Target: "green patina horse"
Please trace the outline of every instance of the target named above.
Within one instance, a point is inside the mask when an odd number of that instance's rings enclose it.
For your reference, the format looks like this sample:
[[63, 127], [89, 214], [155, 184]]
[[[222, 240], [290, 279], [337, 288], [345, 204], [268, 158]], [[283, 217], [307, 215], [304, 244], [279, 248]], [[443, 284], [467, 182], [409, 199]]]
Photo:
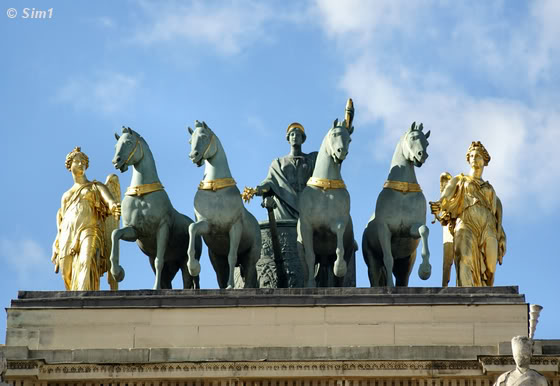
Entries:
[[[121, 136], [115, 134], [117, 141], [113, 161], [114, 166], [122, 172], [127, 171], [129, 164], [133, 166], [131, 183], [122, 202], [122, 213], [123, 227], [112, 232], [111, 272], [118, 281], [122, 281], [124, 277], [124, 270], [119, 264], [119, 240], [136, 241], [141, 250], [148, 256], [153, 270], [156, 276], [153, 289], [172, 289], [171, 283], [178, 270], [182, 270], [183, 288], [200, 288], [198, 275], [191, 275], [186, 267], [189, 242], [188, 226], [194, 221], [174, 209], [167, 194], [163, 188], [158, 176], [153, 156], [147, 143], [138, 133], [131, 129], [123, 127]], [[195, 237], [193, 241], [193, 258], [200, 259], [202, 244], [200, 237]]]
[[[242, 279], [246, 288], [257, 288], [257, 279], [256, 264], [261, 252], [261, 235], [259, 225], [254, 216], [244, 207], [239, 190], [231, 175], [226, 156], [220, 141], [213, 131], [203, 122], [195, 121], [195, 131], [189, 127], [191, 150], [189, 156], [193, 163], [200, 166], [204, 163], [205, 167], [204, 177], [195, 196], [194, 203], [196, 222], [189, 226], [189, 233], [192, 241], [201, 234], [207, 246], [210, 259], [216, 272], [219, 288], [234, 288], [234, 268], [239, 265]], [[188, 253], [189, 257], [188, 265], [191, 275], [198, 275], [201, 266], [196, 258], [195, 242], [190, 242]]]
[[303, 260], [306, 287], [325, 286], [329, 285], [326, 281], [316, 276], [321, 271], [325, 272], [325, 267], [332, 267], [335, 278], [333, 285], [342, 287], [348, 264], [356, 248], [354, 238], [352, 221], [350, 215], [350, 197], [341, 176], [341, 166], [348, 153], [353, 127], [345, 120], [341, 122], [336, 119], [324, 138], [318, 153], [313, 174], [299, 198], [299, 209], [300, 215], [297, 225], [299, 253]]
[[414, 122], [401, 138], [396, 147], [392, 160], [389, 175], [377, 200], [375, 211], [370, 219], [362, 238], [362, 248], [365, 261], [368, 267], [369, 278], [371, 286], [394, 286], [393, 275], [394, 273], [397, 286], [407, 286], [410, 274], [416, 258], [416, 252], [420, 237], [422, 240], [422, 255], [423, 261], [419, 268], [419, 275], [421, 279], [426, 280], [430, 277], [431, 269], [429, 262], [428, 236], [429, 231], [426, 225], [426, 200], [417, 181], [414, 167], [421, 167], [428, 157], [427, 149], [430, 132], [424, 133], [422, 124], [418, 125]]

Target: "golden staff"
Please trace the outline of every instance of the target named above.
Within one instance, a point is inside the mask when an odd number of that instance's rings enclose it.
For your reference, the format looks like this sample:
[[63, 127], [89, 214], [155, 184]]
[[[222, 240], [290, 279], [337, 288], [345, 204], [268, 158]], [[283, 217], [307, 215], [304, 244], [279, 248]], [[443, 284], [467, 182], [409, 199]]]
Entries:
[[353, 102], [351, 98], [349, 98], [347, 102], [346, 108], [345, 111], [345, 119], [347, 123], [347, 128], [350, 130], [352, 128], [352, 124], [354, 116], [354, 107]]

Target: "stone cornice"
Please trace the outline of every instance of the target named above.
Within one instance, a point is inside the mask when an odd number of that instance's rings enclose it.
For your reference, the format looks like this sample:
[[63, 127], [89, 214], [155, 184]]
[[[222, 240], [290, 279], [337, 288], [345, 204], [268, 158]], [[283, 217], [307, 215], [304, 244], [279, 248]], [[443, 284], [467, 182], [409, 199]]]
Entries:
[[170, 308], [177, 307], [184, 308], [249, 306], [316, 306], [339, 305], [430, 305], [451, 304], [455, 305], [510, 304], [525, 304], [525, 296], [518, 293], [518, 287], [469, 287], [423, 288], [411, 287], [343, 288], [262, 289], [214, 290], [156, 290], [90, 291], [20, 291], [17, 299], [12, 300], [11, 308], [146, 308], [163, 307]]
[[262, 362], [223, 362], [189, 363], [127, 364], [61, 364], [53, 365], [45, 364], [40, 361], [9, 361], [6, 379], [25, 378], [35, 378], [39, 380], [63, 380], [126, 379], [136, 380], [143, 379], [175, 379], [206, 378], [257, 377], [276, 378], [311, 377], [316, 378], [343, 377], [452, 377], [465, 376], [472, 377], [483, 376], [482, 366], [478, 360], [470, 361], [312, 361], [300, 362], [296, 361]]

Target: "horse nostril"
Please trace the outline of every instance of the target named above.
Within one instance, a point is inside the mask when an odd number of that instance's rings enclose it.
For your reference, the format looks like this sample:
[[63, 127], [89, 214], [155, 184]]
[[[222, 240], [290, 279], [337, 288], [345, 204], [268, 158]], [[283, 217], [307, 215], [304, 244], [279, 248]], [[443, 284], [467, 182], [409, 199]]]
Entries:
[[424, 151], [419, 151], [418, 154], [418, 156], [422, 157], [424, 153], [422, 152]]
[[115, 158], [115, 162], [117, 163], [120, 162], [121, 158], [122, 157], [118, 156]]

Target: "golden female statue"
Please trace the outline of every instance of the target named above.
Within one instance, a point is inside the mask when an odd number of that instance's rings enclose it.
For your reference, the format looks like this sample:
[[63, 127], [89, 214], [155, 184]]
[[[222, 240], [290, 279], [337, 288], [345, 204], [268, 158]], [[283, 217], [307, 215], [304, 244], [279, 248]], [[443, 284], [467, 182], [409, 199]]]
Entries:
[[[120, 214], [120, 184], [117, 176], [113, 174], [108, 176], [105, 184], [95, 181], [90, 181], [86, 178], [85, 171], [89, 165], [89, 158], [81, 151], [80, 147], [76, 147], [73, 151], [66, 156], [66, 167], [72, 174], [74, 182], [73, 186], [63, 194], [60, 208], [57, 214], [57, 225], [58, 233], [53, 245], [53, 254], [51, 259], [55, 265], [55, 274], [60, 270], [67, 290], [99, 290], [101, 276], [110, 269], [109, 260], [111, 245], [111, 231], [118, 227], [118, 221]], [[117, 284], [109, 272], [108, 279], [111, 289], [117, 290]]]
[[471, 168], [470, 175], [460, 174], [449, 181], [443, 190], [439, 201], [430, 202], [431, 211], [444, 226], [448, 226], [453, 238], [453, 247], [457, 276], [457, 286], [493, 286], [496, 263], [502, 264], [502, 259], [506, 251], [506, 236], [502, 226], [502, 205], [491, 184], [482, 179], [483, 170], [488, 164], [491, 158], [484, 146], [478, 141], [471, 144], [465, 157]]

